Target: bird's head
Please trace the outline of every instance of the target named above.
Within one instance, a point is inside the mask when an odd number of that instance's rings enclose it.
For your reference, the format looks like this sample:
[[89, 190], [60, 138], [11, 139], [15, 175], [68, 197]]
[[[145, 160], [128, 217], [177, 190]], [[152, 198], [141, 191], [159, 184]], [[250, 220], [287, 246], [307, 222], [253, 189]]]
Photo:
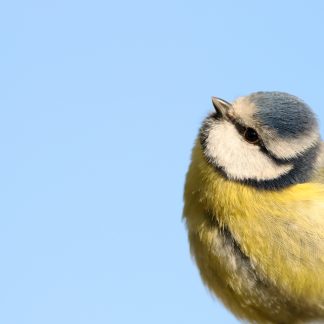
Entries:
[[306, 182], [310, 179], [314, 172], [320, 149], [320, 135], [316, 117], [309, 107], [299, 98], [283, 92], [257, 92], [247, 96], [238, 98], [232, 104], [213, 96], [212, 101], [215, 111], [205, 119], [200, 131], [200, 139], [205, 159], [226, 177], [231, 180], [237, 181], [266, 189], [277, 189], [293, 184]]

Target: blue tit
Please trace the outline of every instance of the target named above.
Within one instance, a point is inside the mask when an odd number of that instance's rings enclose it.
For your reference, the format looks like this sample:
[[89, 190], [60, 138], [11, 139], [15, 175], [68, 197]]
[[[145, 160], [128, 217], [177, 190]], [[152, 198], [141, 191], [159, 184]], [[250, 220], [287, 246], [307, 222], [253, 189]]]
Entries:
[[191, 163], [186, 178], [184, 198], [184, 214], [189, 236], [190, 247], [204, 283], [238, 318], [257, 323], [293, 323], [324, 319], [324, 156], [317, 118], [308, 105], [295, 96], [281, 92], [257, 92], [235, 100], [232, 104], [213, 96], [212, 101], [215, 110], [204, 120], [193, 150]]

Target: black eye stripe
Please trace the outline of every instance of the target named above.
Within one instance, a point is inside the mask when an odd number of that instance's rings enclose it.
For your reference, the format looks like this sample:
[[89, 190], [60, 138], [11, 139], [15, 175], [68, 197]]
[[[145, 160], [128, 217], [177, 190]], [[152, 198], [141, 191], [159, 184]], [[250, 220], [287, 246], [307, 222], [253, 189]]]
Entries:
[[247, 128], [247, 127], [244, 126], [236, 122], [235, 121], [234, 125], [240, 134], [243, 136]]
[[[253, 128], [247, 127], [241, 124], [236, 120], [232, 118], [230, 120], [236, 128], [240, 135], [243, 136], [246, 141], [250, 143], [255, 145], [259, 145], [260, 147], [264, 147], [263, 143], [258, 134]], [[249, 138], [249, 135], [253, 135], [251, 134], [253, 133], [254, 138]]]

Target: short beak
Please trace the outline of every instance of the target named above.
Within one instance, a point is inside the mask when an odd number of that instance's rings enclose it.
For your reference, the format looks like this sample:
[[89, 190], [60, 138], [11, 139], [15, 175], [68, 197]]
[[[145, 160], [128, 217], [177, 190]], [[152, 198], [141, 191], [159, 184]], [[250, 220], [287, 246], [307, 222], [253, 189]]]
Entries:
[[228, 112], [232, 105], [228, 102], [222, 99], [216, 97], [212, 97], [212, 102], [215, 109], [215, 110], [220, 111], [223, 116], [226, 116], [227, 112]]

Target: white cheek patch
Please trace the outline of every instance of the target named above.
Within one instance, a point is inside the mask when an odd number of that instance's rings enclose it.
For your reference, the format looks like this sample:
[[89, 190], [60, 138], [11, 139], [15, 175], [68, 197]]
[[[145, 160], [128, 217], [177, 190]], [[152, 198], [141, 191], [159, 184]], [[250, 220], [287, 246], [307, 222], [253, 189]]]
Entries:
[[210, 126], [208, 136], [206, 140], [206, 153], [208, 157], [215, 161], [217, 165], [221, 167], [230, 178], [240, 180], [250, 179], [257, 180], [268, 180], [275, 179], [289, 172], [293, 167], [291, 164], [277, 165], [273, 160], [260, 150], [258, 146], [249, 143], [243, 139], [236, 129], [234, 125], [227, 121], [219, 121]]

